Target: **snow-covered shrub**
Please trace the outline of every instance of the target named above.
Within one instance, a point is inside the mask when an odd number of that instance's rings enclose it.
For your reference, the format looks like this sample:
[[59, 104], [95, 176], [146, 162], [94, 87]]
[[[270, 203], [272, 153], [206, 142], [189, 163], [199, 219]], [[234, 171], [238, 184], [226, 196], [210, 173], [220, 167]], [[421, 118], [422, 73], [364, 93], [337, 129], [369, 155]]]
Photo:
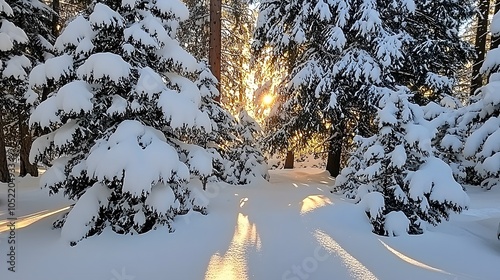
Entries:
[[31, 122], [51, 131], [36, 140], [31, 151], [31, 160], [42, 160], [50, 153], [57, 153], [58, 159], [42, 178], [42, 184], [54, 192], [63, 191], [66, 196], [77, 201], [70, 213], [57, 224], [63, 225], [62, 232], [65, 239], [74, 244], [83, 238], [101, 233], [107, 225], [118, 233], [143, 233], [165, 224], [172, 230], [171, 223], [174, 218], [191, 210], [206, 212], [205, 205], [199, 204], [187, 183], [193, 177], [198, 177], [205, 182], [210, 176], [218, 176], [215, 164], [223, 142], [231, 140], [231, 130], [235, 120], [213, 100], [217, 94], [215, 79], [204, 63], [200, 63], [180, 46], [175, 36], [180, 22], [188, 17], [187, 8], [178, 0], [112, 1], [93, 1], [87, 10], [68, 24], [54, 44], [57, 56], [34, 68], [30, 75], [30, 86], [39, 93], [41, 87], [52, 84], [52, 90], [47, 99], [38, 104], [31, 117]]
[[444, 219], [448, 219], [450, 212], [460, 212], [468, 206], [468, 198], [461, 186], [454, 180], [451, 169], [446, 163], [434, 156], [431, 143], [435, 130], [424, 118], [422, 109], [417, 105], [411, 103], [403, 87], [382, 98], [379, 104], [380, 108], [376, 120], [379, 129], [377, 134], [370, 138], [358, 138], [359, 151], [354, 154], [350, 161], [350, 166], [346, 167], [341, 180], [337, 181], [335, 187], [341, 191], [345, 192], [351, 197], [356, 196], [367, 209], [367, 214], [374, 228], [374, 232], [381, 235], [395, 235], [401, 234], [401, 225], [406, 225], [400, 214], [394, 214], [400, 210], [409, 221], [408, 232], [412, 234], [422, 233], [425, 226], [424, 222], [436, 225]]

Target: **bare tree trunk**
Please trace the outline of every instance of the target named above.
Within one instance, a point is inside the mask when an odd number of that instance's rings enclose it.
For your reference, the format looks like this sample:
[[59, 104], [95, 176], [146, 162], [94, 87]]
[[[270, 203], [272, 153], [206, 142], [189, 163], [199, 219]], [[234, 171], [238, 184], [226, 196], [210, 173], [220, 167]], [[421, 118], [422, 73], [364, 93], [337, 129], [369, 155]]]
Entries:
[[219, 91], [220, 95], [214, 99], [220, 102], [222, 93], [220, 84], [221, 82], [221, 8], [222, 10], [221, 0], [210, 0], [210, 32], [209, 55], [209, 64], [211, 68], [213, 75], [217, 78], [218, 82], [217, 87]]
[[341, 119], [340, 115], [339, 113], [338, 119], [339, 119], [338, 123], [332, 126], [331, 138], [330, 139], [328, 154], [326, 169], [333, 178], [339, 175], [341, 170], [341, 157], [342, 153], [343, 141], [345, 141], [346, 131], [346, 121]]
[[479, 11], [477, 23], [477, 28], [475, 42], [475, 46], [477, 58], [474, 62], [473, 67], [471, 86], [471, 90], [470, 94], [473, 95], [477, 89], [481, 87], [483, 83], [483, 78], [480, 72], [481, 67], [485, 57], [486, 49], [486, 41], [488, 22], [489, 8], [490, 0], [479, 0]]
[[54, 14], [52, 18], [52, 33], [54, 37], [60, 36], [59, 35], [59, 30], [60, 28], [59, 23], [60, 5], [60, 1], [58, 0], [53, 0], [52, 3], [52, 8], [54, 12]]
[[[339, 176], [341, 168], [341, 145], [331, 145], [328, 154], [326, 169], [330, 174], [333, 177]], [[340, 146], [340, 147], [333, 147], [335, 146]]]
[[292, 151], [288, 151], [287, 155], [285, 160], [284, 169], [293, 169], [294, 167], [294, 152]]
[[34, 177], [38, 176], [38, 169], [36, 164], [31, 164], [29, 160], [30, 149], [31, 149], [33, 139], [32, 138], [31, 132], [28, 126], [27, 122], [27, 118], [22, 110], [19, 110], [19, 129], [20, 151], [20, 172], [19, 176], [23, 177], [29, 174]]
[[3, 128], [4, 128], [3, 122], [2, 118], [3, 112], [1, 112], [1, 106], [0, 109], [0, 182], [9, 182], [10, 178], [7, 161], [7, 157], [5, 141], [5, 137]]

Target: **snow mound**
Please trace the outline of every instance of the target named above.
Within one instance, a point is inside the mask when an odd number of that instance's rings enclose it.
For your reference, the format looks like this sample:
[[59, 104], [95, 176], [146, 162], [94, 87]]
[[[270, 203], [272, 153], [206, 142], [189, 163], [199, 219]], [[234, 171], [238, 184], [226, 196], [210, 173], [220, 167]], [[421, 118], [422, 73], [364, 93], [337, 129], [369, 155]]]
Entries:
[[386, 215], [384, 223], [385, 228], [387, 232], [388, 236], [396, 236], [407, 235], [408, 233], [410, 222], [408, 218], [406, 216], [402, 211], [392, 211]]
[[382, 216], [383, 211], [385, 207], [385, 200], [383, 195], [379, 192], [371, 192], [364, 195], [361, 200], [360, 203], [361, 206], [364, 207], [365, 211], [369, 213], [371, 218], [373, 219], [379, 216]]
[[175, 206], [176, 198], [170, 186], [168, 186], [162, 183], [158, 183], [152, 187], [151, 191], [146, 200], [145, 204], [151, 207], [155, 211], [163, 214], [167, 214], [172, 207], [177, 208], [176, 204]]

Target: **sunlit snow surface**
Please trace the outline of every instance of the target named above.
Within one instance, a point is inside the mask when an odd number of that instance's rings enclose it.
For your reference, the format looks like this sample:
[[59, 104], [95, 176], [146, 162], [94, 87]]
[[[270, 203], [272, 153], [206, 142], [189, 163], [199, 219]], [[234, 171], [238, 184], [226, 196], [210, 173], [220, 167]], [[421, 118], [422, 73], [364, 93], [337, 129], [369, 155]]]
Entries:
[[[208, 202], [209, 216], [193, 213], [178, 217], [174, 225], [176, 231], [170, 234], [165, 227], [139, 236], [121, 236], [107, 230], [99, 236], [85, 240], [71, 248], [61, 237], [61, 230], [51, 230], [51, 224], [72, 202], [66, 200], [60, 195], [48, 197], [45, 189], [37, 189], [38, 178], [16, 179], [17, 216], [20, 228], [16, 232], [16, 273], [8, 272], [5, 265], [0, 266], [0, 280], [53, 280], [139, 280], [256, 279], [260, 280], [277, 279], [334, 279], [427, 280], [442, 279], [455, 280], [478, 279], [491, 280], [498, 279], [498, 264], [500, 260], [500, 242], [495, 238], [500, 215], [500, 189], [495, 188], [488, 192], [481, 189], [467, 188], [470, 199], [470, 209], [420, 236], [403, 235], [391, 238], [374, 235], [366, 217], [364, 204], [355, 204], [329, 192], [333, 181], [324, 171], [317, 169], [298, 169], [283, 171], [272, 171], [270, 183], [263, 181], [244, 186], [231, 186], [224, 184], [209, 184], [205, 193], [197, 193]], [[6, 185], [0, 183], [0, 262], [6, 264], [7, 243], [9, 231], [6, 227]]]

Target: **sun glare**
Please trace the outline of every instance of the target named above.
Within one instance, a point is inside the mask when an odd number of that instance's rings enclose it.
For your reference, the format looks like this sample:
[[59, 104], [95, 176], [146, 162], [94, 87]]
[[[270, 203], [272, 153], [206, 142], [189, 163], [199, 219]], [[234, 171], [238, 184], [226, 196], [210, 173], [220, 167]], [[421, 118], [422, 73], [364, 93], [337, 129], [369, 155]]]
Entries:
[[272, 95], [268, 94], [264, 96], [263, 95], [262, 101], [263, 105], [267, 106], [271, 105], [274, 101], [274, 97]]

